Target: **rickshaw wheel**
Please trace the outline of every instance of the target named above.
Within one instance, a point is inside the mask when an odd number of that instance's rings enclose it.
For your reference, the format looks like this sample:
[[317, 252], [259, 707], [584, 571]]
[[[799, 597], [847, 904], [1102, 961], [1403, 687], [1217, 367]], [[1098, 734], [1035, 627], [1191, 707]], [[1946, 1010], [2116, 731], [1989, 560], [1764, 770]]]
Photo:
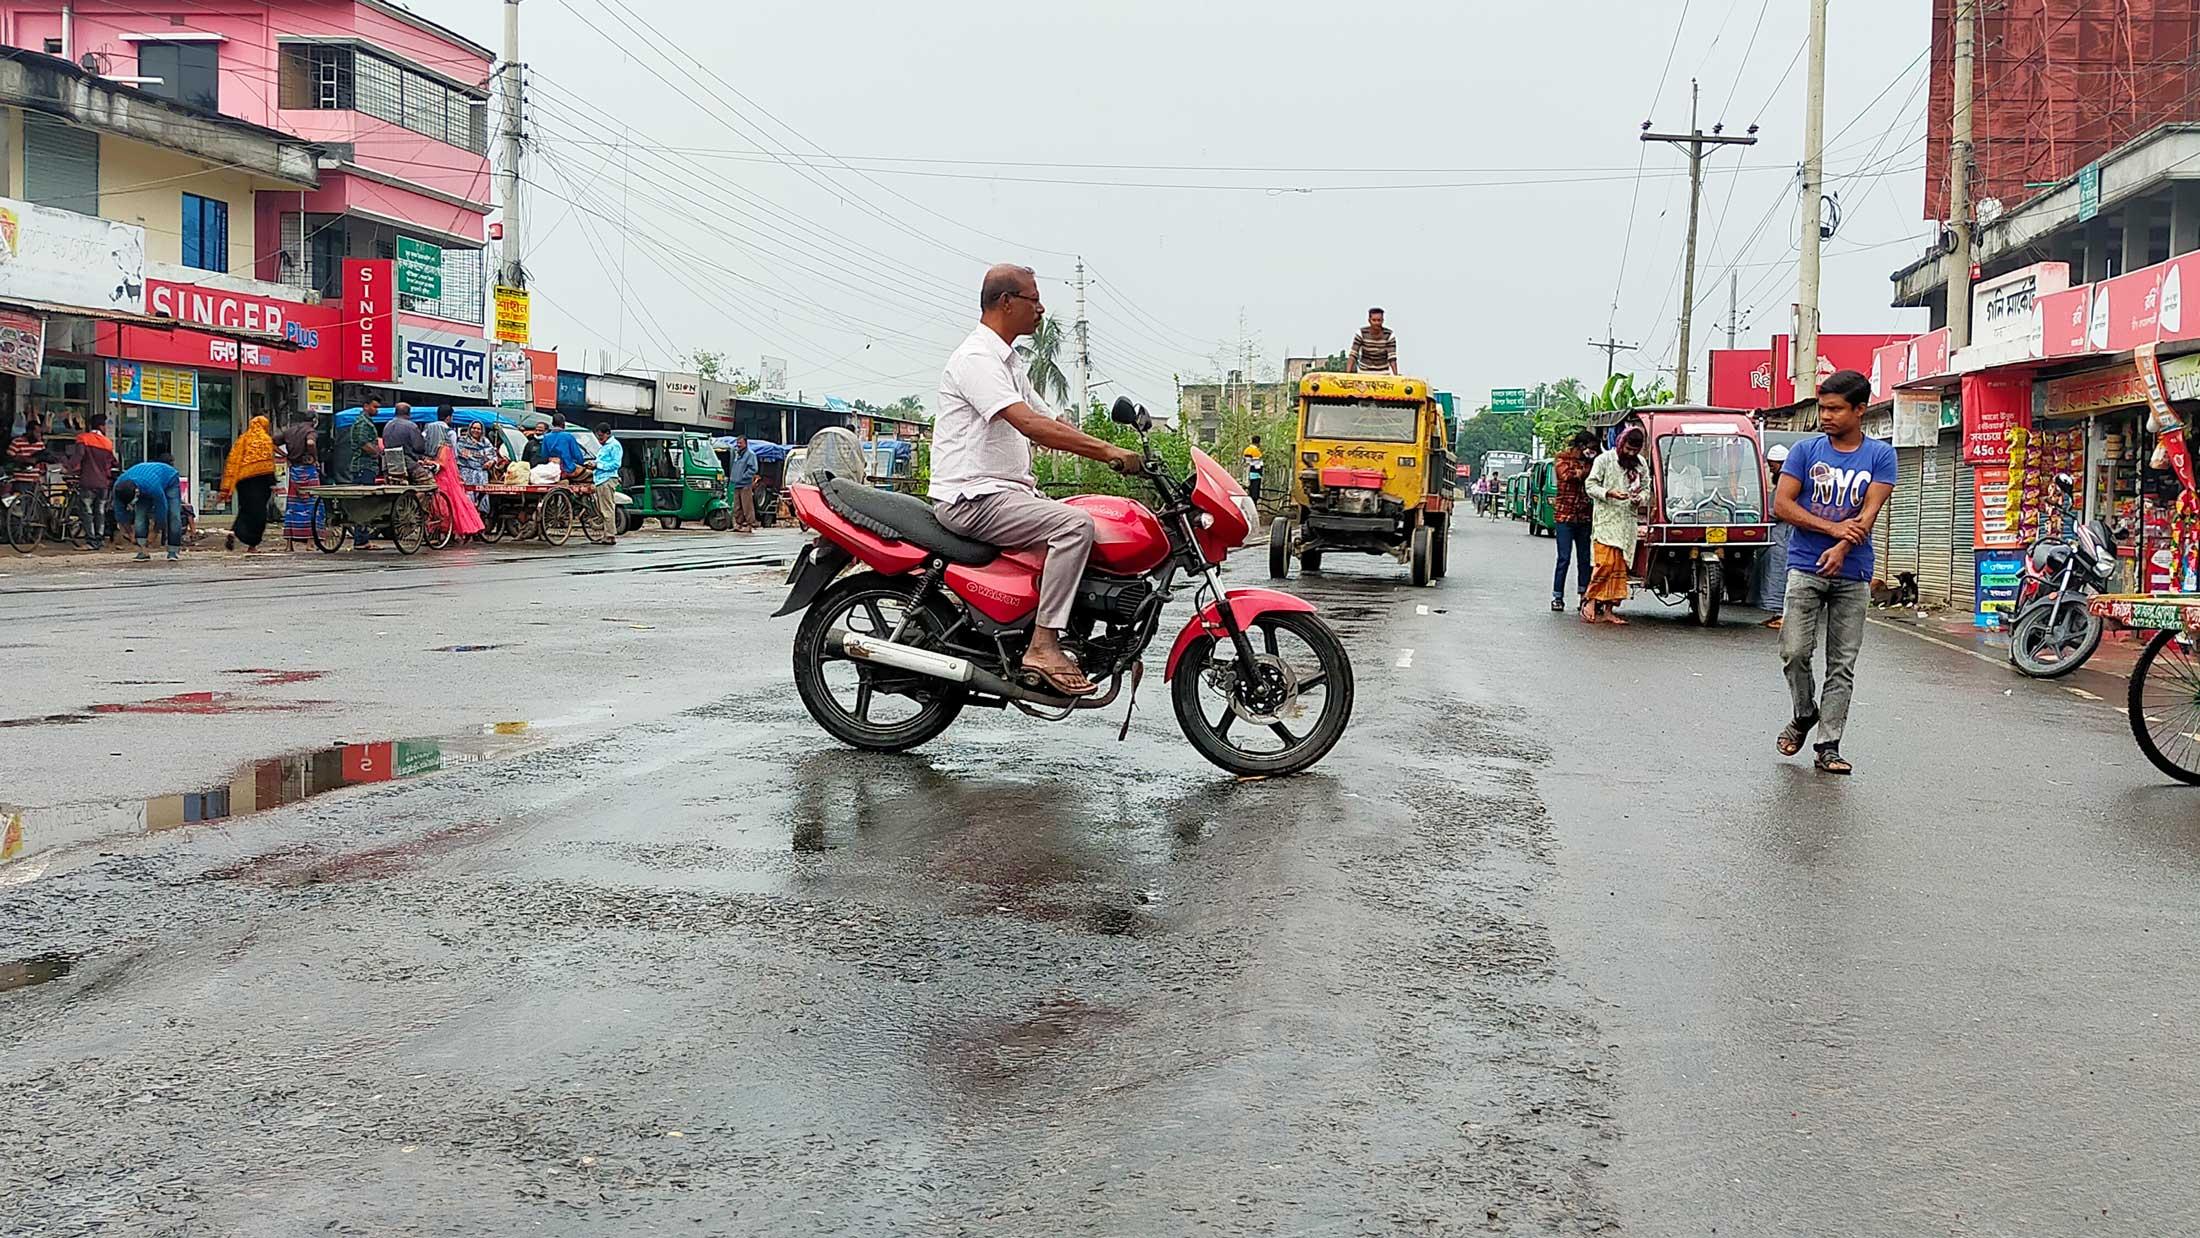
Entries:
[[503, 539], [507, 532], [504, 517], [494, 511], [493, 506], [491, 513], [485, 516], [480, 536], [485, 543], [494, 543]]
[[425, 545], [427, 518], [425, 508], [418, 496], [413, 494], [401, 494], [393, 502], [390, 520], [390, 532], [393, 545], [401, 554], [410, 555], [420, 550]]
[[727, 508], [719, 508], [708, 513], [705, 523], [711, 531], [722, 532], [729, 530], [732, 525], [732, 513]]
[[564, 546], [572, 538], [577, 513], [571, 496], [565, 490], [554, 490], [545, 495], [541, 505], [539, 515], [542, 539], [549, 545]]
[[312, 509], [311, 538], [316, 548], [323, 553], [332, 554], [342, 549], [349, 534], [349, 527], [339, 523], [331, 525], [338, 515], [330, 502], [316, 498]]
[[1700, 626], [1709, 627], [1718, 625], [1724, 589], [1723, 567], [1716, 563], [1698, 563], [1694, 588], [1688, 597], [1692, 619]]
[[[576, 504], [583, 533], [590, 542], [597, 544], [612, 544], [619, 530], [608, 524], [601, 518], [593, 498], [585, 504]], [[614, 517], [623, 525], [625, 521], [625, 516], [615, 510]]]
[[1269, 573], [1272, 579], [1282, 580], [1287, 578], [1289, 569], [1291, 523], [1288, 518], [1278, 516], [1271, 525], [1269, 552]]
[[2200, 659], [2188, 644], [2179, 640], [2183, 633], [2173, 629], [2156, 632], [2149, 640], [2129, 678], [2126, 711], [2134, 739], [2144, 755], [2160, 771], [2181, 782], [2200, 786], [2200, 701]]
[[1416, 587], [1426, 586], [1432, 579], [1433, 540], [1432, 531], [1427, 525], [1414, 528], [1411, 538], [1409, 560], [1411, 583]]
[[455, 515], [448, 496], [438, 492], [427, 499], [424, 540], [428, 548], [440, 550], [450, 547], [455, 535]]

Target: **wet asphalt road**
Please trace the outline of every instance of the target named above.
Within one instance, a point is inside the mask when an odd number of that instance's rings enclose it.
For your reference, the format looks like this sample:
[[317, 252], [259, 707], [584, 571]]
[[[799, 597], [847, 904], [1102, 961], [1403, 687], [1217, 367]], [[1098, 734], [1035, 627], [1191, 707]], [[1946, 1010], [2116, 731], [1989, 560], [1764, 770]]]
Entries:
[[1448, 583], [1416, 592], [1374, 559], [1295, 583], [1344, 631], [1360, 680], [1354, 726], [1326, 763], [1300, 779], [1237, 784], [1197, 760], [1150, 682], [1124, 744], [1116, 711], [1056, 727], [973, 712], [915, 757], [869, 758], [827, 745], [791, 694], [774, 566], [793, 539], [652, 535], [560, 555], [514, 549], [348, 568], [316, 558], [0, 576], [13, 644], [0, 650], [11, 859], [0, 866], [0, 1233], [1097, 1233], [2180, 1234], [2200, 1229], [2200, 1035], [2200, 799], [2155, 777], [2108, 706], [1874, 627], [1848, 744], [1860, 776], [1832, 783], [1770, 752], [1785, 707], [1770, 635], [1745, 620], [1706, 633], [1654, 612], [1624, 631], [1588, 630], [1542, 609], [1550, 544], [1488, 522], [1466, 530]]

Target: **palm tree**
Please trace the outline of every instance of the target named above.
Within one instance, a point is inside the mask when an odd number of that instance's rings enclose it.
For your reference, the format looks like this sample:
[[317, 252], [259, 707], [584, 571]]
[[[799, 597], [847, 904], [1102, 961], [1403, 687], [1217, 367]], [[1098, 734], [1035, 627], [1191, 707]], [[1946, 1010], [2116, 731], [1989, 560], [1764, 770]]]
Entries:
[[1058, 405], [1068, 398], [1069, 383], [1058, 359], [1064, 340], [1064, 332], [1059, 319], [1044, 315], [1026, 343], [1018, 345], [1017, 349], [1027, 360], [1029, 377], [1035, 390], [1043, 397]]

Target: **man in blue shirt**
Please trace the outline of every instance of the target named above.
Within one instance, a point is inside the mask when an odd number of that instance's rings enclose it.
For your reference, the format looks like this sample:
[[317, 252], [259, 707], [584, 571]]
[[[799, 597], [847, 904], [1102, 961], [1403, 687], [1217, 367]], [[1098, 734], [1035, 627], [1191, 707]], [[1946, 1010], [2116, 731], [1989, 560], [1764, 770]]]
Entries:
[[735, 493], [735, 530], [744, 533], [754, 533], [756, 526], [754, 488], [760, 466], [757, 454], [750, 445], [745, 435], [737, 437], [731, 456], [731, 470], [728, 477], [728, 485]]
[[555, 462], [559, 464], [562, 478], [570, 480], [581, 474], [588, 460], [588, 453], [582, 448], [569, 428], [563, 414], [555, 414], [552, 421], [552, 430], [541, 440], [541, 455], [544, 462]]
[[111, 502], [118, 528], [126, 520], [133, 520], [134, 560], [143, 561], [150, 559], [147, 547], [150, 526], [156, 522], [164, 530], [167, 557], [171, 562], [180, 559], [183, 508], [180, 474], [164, 457], [132, 466], [117, 477], [111, 495]]
[[610, 423], [599, 423], [594, 432], [601, 445], [594, 460], [592, 483], [599, 518], [611, 536], [611, 544], [615, 544], [617, 534], [621, 531], [617, 501], [619, 476], [623, 460], [623, 445], [617, 441]]
[[[1782, 468], [1775, 503], [1775, 518], [1791, 527], [1781, 653], [1794, 705], [1792, 720], [1777, 739], [1782, 755], [1796, 755], [1814, 727], [1819, 731], [1815, 765], [1822, 772], [1847, 775], [1854, 769], [1839, 753], [1852, 694], [1855, 664], [1864, 631], [1874, 559], [1871, 530], [1896, 481], [1896, 455], [1890, 444], [1864, 437], [1860, 419], [1870, 399], [1870, 380], [1854, 370], [1833, 373], [1819, 386], [1818, 405], [1822, 433], [1793, 446]], [[1822, 631], [1827, 654], [1822, 694], [1811, 666]]]

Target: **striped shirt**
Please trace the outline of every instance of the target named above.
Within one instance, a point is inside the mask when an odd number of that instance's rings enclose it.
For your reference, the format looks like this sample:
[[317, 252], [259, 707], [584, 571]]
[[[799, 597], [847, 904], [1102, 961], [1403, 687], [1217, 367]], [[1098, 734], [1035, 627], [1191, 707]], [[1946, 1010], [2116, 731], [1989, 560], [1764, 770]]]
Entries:
[[1396, 372], [1396, 337], [1394, 332], [1386, 328], [1364, 327], [1353, 338], [1351, 349], [1352, 365], [1353, 372]]

